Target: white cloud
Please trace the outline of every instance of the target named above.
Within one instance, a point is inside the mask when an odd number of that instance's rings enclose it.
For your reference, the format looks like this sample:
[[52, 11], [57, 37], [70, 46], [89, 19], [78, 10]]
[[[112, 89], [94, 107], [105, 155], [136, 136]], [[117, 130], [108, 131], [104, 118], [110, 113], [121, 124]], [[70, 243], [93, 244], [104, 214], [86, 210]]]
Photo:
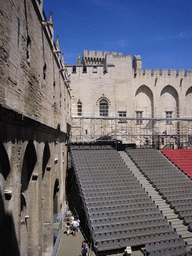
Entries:
[[124, 40], [120, 40], [120, 42], [119, 40], [117, 44], [122, 47], [125, 47], [127, 44], [128, 43]]
[[191, 31], [189, 30], [191, 29], [188, 29], [184, 31], [179, 34], [181, 37], [184, 37], [192, 35]]
[[192, 36], [192, 31], [189, 29], [186, 30], [181, 32], [182, 33], [177, 34], [161, 35], [159, 35], [153, 38], [153, 39], [158, 41], [163, 40], [161, 41], [166, 40], [176, 39], [183, 38], [187, 38]]
[[115, 50], [115, 47], [119, 47], [122, 48], [126, 46], [126, 48], [128, 44], [130, 47], [130, 42], [126, 40], [120, 39], [121, 40], [110, 41], [106, 41], [105, 44], [107, 48], [109, 47], [110, 48], [114, 48]]

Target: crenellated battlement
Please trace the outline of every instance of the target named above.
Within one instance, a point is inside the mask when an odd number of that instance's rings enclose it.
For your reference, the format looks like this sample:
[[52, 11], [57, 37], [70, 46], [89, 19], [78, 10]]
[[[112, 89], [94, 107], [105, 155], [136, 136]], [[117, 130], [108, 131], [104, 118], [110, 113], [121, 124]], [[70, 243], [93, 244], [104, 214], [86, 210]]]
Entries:
[[[56, 43], [54, 40], [54, 29], [53, 16], [51, 11], [50, 13], [49, 20], [47, 20], [46, 16], [43, 9], [43, 0], [39, 1], [40, 0], [34, 0], [33, 3], [37, 11], [42, 28], [44, 32], [52, 50], [54, 56], [59, 69], [64, 76], [66, 77], [66, 70], [64, 58], [64, 54], [61, 55], [61, 51], [60, 46], [58, 34], [57, 36]], [[62, 55], [62, 59], [61, 57]], [[46, 66], [46, 63], [45, 64]]]
[[[96, 51], [92, 50], [88, 51], [89, 50], [84, 50], [83, 53], [83, 59], [84, 57], [88, 57], [92, 58], [90, 57], [101, 58], [105, 58], [106, 53], [107, 54], [110, 54], [110, 52], [108, 51], [103, 51], [105, 52], [101, 51]], [[118, 52], [111, 52], [111, 54], [115, 55], [120, 55], [121, 57], [122, 53], [121, 52], [117, 53]]]
[[115, 52], [111, 52], [111, 53], [107, 51], [98, 51], [90, 50], [88, 53], [88, 50], [84, 50], [83, 53], [82, 59], [81, 63], [84, 65], [92, 65], [96, 64], [94, 65], [102, 64], [103, 66], [105, 59], [105, 58], [107, 54], [111, 54], [115, 56], [120, 56], [124, 55], [120, 52], [119, 53]]
[[166, 76], [170, 78], [171, 77], [192, 77], [192, 69], [188, 70], [178, 69], [179, 70], [173, 69], [169, 69], [171, 70], [165, 69], [153, 69], [151, 72], [151, 69], [146, 68], [143, 73], [143, 70], [144, 69], [136, 69], [135, 72], [135, 79], [138, 75], [139, 77], [143, 76], [147, 76], [156, 77], [160, 76], [162, 77], [166, 77]]

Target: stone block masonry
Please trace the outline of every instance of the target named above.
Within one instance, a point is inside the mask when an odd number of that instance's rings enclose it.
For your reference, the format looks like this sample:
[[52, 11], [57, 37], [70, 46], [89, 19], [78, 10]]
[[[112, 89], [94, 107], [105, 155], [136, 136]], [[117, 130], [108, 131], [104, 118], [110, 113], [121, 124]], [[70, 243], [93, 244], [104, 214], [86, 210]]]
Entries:
[[1, 1], [0, 12], [1, 35], [0, 40], [0, 198], [2, 212], [0, 238], [5, 250], [4, 255], [18, 255], [22, 256], [37, 255], [50, 255], [53, 247], [53, 236], [52, 227], [53, 219], [61, 218], [66, 209], [65, 194], [65, 183], [67, 163], [67, 148], [70, 126], [70, 98], [69, 83], [65, 67], [64, 58], [60, 59], [60, 52], [59, 39], [54, 43], [54, 31], [52, 13], [47, 21], [42, 8], [44, 1], [34, 0], [9, 0]]

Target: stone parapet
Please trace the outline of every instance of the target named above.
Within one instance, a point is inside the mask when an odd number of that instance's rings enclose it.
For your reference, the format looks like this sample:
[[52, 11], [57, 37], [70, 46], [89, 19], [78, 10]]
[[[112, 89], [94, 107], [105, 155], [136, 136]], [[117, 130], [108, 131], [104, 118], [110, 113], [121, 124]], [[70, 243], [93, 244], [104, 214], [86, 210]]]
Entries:
[[84, 50], [83, 53], [82, 59], [81, 63], [84, 65], [97, 65], [101, 64], [103, 65], [105, 61], [106, 55], [111, 54], [115, 56], [123, 56], [122, 52], [116, 53], [118, 52], [111, 52], [111, 53], [107, 51], [98, 51], [90, 50], [88, 53], [88, 50]]
[[153, 71], [150, 70], [152, 69], [146, 69], [148, 68], [144, 69], [144, 73], [142, 69], [136, 69], [135, 72], [135, 77], [143, 75], [144, 76], [149, 76], [154, 77], [160, 76], [172, 78], [170, 77], [192, 77], [192, 69], [188, 70], [178, 69], [178, 71], [175, 69], [169, 69], [171, 70], [165, 69], [160, 69], [162, 70], [157, 69], [153, 69]]
[[[96, 51], [92, 50], [88, 51], [89, 50], [85, 50], [84, 49], [82, 58], [89, 57], [101, 58], [105, 58], [106, 54], [110, 54], [110, 52], [106, 51], [102, 52], [104, 51]], [[120, 51], [119, 53], [115, 52], [111, 52], [111, 54], [116, 55], [122, 55], [122, 54]]]

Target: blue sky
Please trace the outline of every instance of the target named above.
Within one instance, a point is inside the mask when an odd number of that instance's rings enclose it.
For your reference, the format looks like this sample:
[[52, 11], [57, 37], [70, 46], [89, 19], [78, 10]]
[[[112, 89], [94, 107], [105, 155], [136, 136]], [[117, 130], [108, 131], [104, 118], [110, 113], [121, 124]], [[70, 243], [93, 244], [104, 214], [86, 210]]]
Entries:
[[143, 61], [143, 68], [190, 69], [192, 69], [192, 0], [98, 0], [44, 0], [44, 11], [48, 20], [51, 10], [53, 13], [53, 17], [55, 36], [59, 35], [60, 44], [62, 52], [64, 52], [66, 64], [76, 65], [78, 53], [82, 56], [83, 50], [107, 51], [122, 52], [123, 54], [140, 55]]

